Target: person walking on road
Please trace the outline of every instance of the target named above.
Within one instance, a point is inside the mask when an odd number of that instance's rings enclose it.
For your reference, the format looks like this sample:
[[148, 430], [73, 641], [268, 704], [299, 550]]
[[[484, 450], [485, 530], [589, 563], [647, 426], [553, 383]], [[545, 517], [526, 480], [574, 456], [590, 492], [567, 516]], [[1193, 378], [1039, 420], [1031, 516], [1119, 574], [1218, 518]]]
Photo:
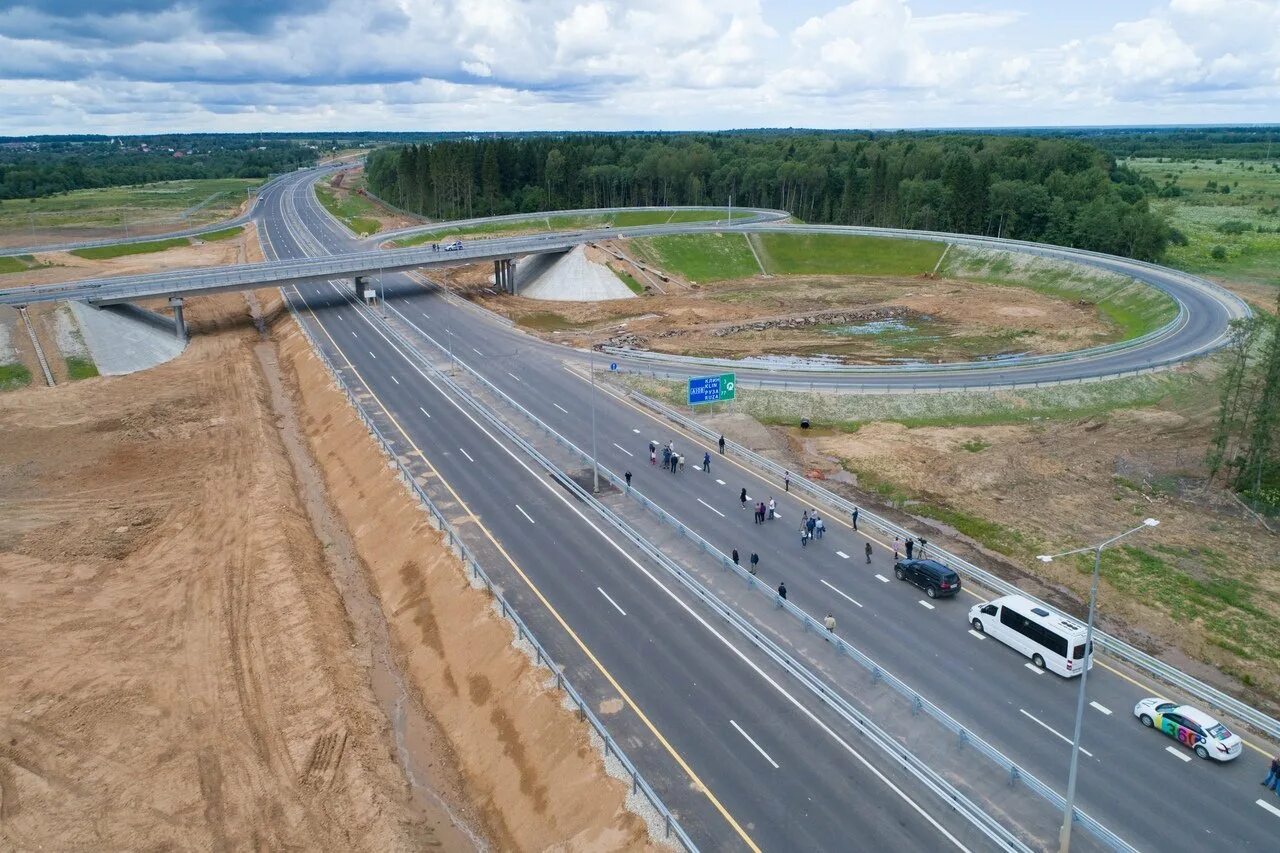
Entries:
[[740, 496], [740, 501], [743, 508], [745, 508], [748, 497], [746, 488], [745, 487], [741, 489]]
[[789, 471], [784, 471], [784, 491], [789, 492], [790, 478]]
[[719, 453], [724, 456], [726, 443], [725, 438], [722, 434], [719, 438], [718, 443]]
[[817, 539], [822, 539], [825, 532], [825, 524], [821, 517], [815, 516], [815, 530]]
[[1277, 784], [1280, 783], [1280, 752], [1272, 758], [1268, 775], [1261, 784], [1270, 790], [1277, 791]]
[[650, 453], [650, 460], [651, 466], [656, 466], [657, 462], [656, 461], [656, 450], [651, 448]]
[[816, 529], [816, 515], [808, 517], [806, 524], [806, 529], [810, 538], [814, 537]]
[[859, 514], [859, 508], [855, 507], [851, 514], [852, 522], [852, 526], [855, 531], [859, 530], [857, 525]]
[[711, 465], [711, 458], [709, 452], [704, 452], [703, 467], [703, 474], [709, 474]]
[[759, 561], [759, 556], [757, 552], [752, 552], [749, 559], [749, 570], [752, 575], [756, 575]]
[[778, 585], [777, 593], [780, 598], [785, 600], [787, 597], [787, 590], [784, 582], [780, 582], [779, 587]]
[[915, 541], [908, 537], [905, 541], [905, 546], [906, 558], [911, 561], [912, 558]]
[[663, 448], [663, 466], [664, 470], [669, 468], [672, 454], [669, 446]]
[[866, 563], [871, 565], [873, 551], [871, 543], [867, 542], [865, 545], [865, 549]]
[[773, 520], [776, 516], [776, 503], [773, 497], [771, 496], [768, 503], [768, 516], [769, 520]]
[[625, 480], [627, 489], [629, 490], [631, 486], [632, 477], [632, 473], [628, 470], [624, 475]]
[[836, 621], [834, 616], [829, 612], [825, 618], [824, 617], [823, 623], [828, 632], [834, 634], [836, 629]]
[[736, 548], [732, 550], [731, 557], [734, 565], [739, 565], [739, 554]]
[[754, 523], [758, 525], [762, 520], [760, 508], [760, 504], [756, 503], [753, 508], [754, 512]]
[[807, 525], [801, 524], [799, 532], [800, 532], [800, 537], [802, 548], [807, 547], [807, 543], [809, 535]]

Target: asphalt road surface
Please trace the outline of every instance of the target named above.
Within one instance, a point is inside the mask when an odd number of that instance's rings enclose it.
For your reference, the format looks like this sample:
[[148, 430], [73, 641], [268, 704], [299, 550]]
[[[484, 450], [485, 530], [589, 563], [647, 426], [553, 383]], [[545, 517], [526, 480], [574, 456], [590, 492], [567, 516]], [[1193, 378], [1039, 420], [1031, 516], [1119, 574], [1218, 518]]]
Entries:
[[[602, 658], [679, 748], [710, 788], [765, 849], [845, 849], [852, 834], [896, 847], [942, 847], [946, 839], [829, 738], [688, 614], [545, 486], [494, 445], [383, 339], [335, 285], [300, 288], [314, 322], [401, 421], [427, 456]], [[802, 552], [793, 528], [806, 504], [622, 400], [600, 393], [596, 397], [597, 442], [603, 465], [635, 472], [637, 487], [724, 551], [759, 552], [762, 579], [786, 579], [792, 600], [817, 616], [833, 612], [846, 638], [1027, 769], [1060, 790], [1065, 787], [1076, 683], [1034, 671], [1012, 650], [968, 631], [967, 608], [986, 594], [973, 588], [955, 600], [924, 601], [920, 591], [893, 580], [890, 549], [875, 540], [872, 565], [862, 556], [866, 538], [848, 529], [848, 519], [827, 517], [829, 534]], [[1225, 765], [1193, 759], [1173, 741], [1141, 727], [1131, 712], [1137, 699], [1169, 693], [1114, 662], [1101, 659], [1091, 674], [1078, 800], [1084, 809], [1139, 849], [1192, 850], [1213, 849], [1274, 850], [1280, 827], [1280, 799], [1259, 787], [1270, 746], [1251, 737], [1242, 758]], [[588, 385], [565, 365], [565, 351], [525, 336], [476, 309], [402, 274], [385, 279], [387, 301], [428, 335], [451, 342], [453, 353], [580, 447], [591, 447]], [[277, 252], [344, 251], [353, 245], [300, 184], [282, 187], [263, 204], [263, 230]], [[715, 457], [712, 474], [650, 472], [646, 447], [650, 439], [674, 439], [691, 462], [700, 463], [705, 448]], [[782, 519], [759, 527], [737, 501], [744, 486], [754, 499], [777, 498]], [[709, 818], [699, 825], [720, 842], [737, 834], [731, 830]], [[810, 815], [783, 830], [776, 815]], [[754, 748], [727, 719], [745, 727], [760, 749]], [[751, 708], [724, 708], [726, 696]], [[673, 784], [679, 773], [657, 773]]]

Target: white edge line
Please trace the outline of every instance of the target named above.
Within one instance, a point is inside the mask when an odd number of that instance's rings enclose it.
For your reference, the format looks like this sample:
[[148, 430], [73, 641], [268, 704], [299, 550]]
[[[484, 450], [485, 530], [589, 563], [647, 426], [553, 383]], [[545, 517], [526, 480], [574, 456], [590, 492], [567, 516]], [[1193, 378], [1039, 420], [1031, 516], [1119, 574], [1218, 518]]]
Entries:
[[779, 769], [779, 765], [760, 747], [756, 741], [747, 734], [732, 718], [729, 722], [775, 769]]

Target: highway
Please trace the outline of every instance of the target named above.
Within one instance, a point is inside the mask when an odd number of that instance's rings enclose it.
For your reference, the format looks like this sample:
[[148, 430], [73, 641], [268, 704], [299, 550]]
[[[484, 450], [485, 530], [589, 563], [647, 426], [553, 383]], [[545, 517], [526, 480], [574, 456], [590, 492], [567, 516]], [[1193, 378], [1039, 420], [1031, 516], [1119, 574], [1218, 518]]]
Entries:
[[[710, 621], [708, 614], [673, 590], [654, 567], [634, 558], [552, 482], [524, 467], [503, 442], [484, 432], [459, 403], [414, 369], [336, 285], [300, 287], [306, 321], [354, 381], [361, 381], [395, 420], [436, 481], [447, 487], [474, 522], [463, 525], [492, 537], [491, 549], [507, 559], [508, 595], [575, 680], [591, 678], [603, 703], [626, 697], [625, 710], [609, 719], [610, 730], [705, 849], [846, 849], [851, 834], [882, 850], [990, 849], [984, 839], [929, 792], [867, 750], [835, 716], [801, 694], [775, 664]], [[341, 242], [328, 220], [309, 206], [309, 182], [272, 192], [261, 224], [269, 255], [287, 256]], [[301, 229], [320, 235], [312, 241]]]
[[[628, 560], [542, 480], [521, 468], [379, 334], [373, 321], [334, 286], [316, 283], [298, 288], [317, 330], [392, 412], [418, 447], [592, 649], [717, 796], [763, 849], [846, 849], [851, 830], [871, 844], [938, 849], [944, 836], [860, 764], [830, 747], [834, 741], [776, 690], [771, 695], [754, 668], [772, 670], [748, 650], [736, 655]], [[861, 557], [867, 538], [848, 529], [847, 519], [828, 518], [828, 537], [801, 551], [793, 524], [807, 505], [626, 402], [600, 392], [595, 413], [601, 464], [636, 473], [636, 487], [724, 551], [759, 552], [764, 581], [786, 580], [792, 600], [817, 616], [831, 611], [848, 639], [1033, 773], [1061, 790], [1065, 781], [1076, 684], [1030, 669], [1012, 650], [968, 632], [966, 610], [984, 591], [970, 588], [958, 600], [927, 602], [917, 590], [893, 580], [889, 547], [874, 540], [871, 566]], [[1131, 714], [1133, 704], [1145, 695], [1168, 695], [1114, 662], [1100, 660], [1091, 677], [1079, 789], [1079, 805], [1139, 849], [1192, 850], [1214, 849], [1273, 850], [1280, 825], [1280, 800], [1259, 802], [1267, 745], [1247, 736], [1257, 747], [1227, 766], [1191, 759], [1172, 741], [1141, 727]], [[588, 386], [574, 366], [580, 357], [526, 336], [404, 274], [385, 280], [389, 305], [425, 334], [452, 342], [453, 353], [580, 447], [591, 447]], [[307, 181], [282, 186], [263, 203], [263, 233], [281, 257], [312, 249], [307, 232], [328, 251], [350, 250], [352, 243], [313, 200]], [[710, 475], [690, 469], [678, 476], [648, 467], [647, 441], [674, 439], [690, 460], [698, 463], [705, 448], [716, 457]], [[744, 486], [754, 499], [777, 498], [782, 520], [755, 526], [737, 498]], [[702, 804], [695, 827], [719, 841], [740, 836], [717, 810]], [[741, 703], [756, 749], [731, 725], [719, 718], [726, 697]], [[807, 811], [803, 825], [778, 826], [774, 815]], [[680, 772], [655, 769], [667, 797]], [[832, 671], [835, 684], [852, 691], [852, 674]], [[647, 748], [643, 760], [660, 769], [662, 758]], [[724, 716], [743, 724], [736, 709]]]

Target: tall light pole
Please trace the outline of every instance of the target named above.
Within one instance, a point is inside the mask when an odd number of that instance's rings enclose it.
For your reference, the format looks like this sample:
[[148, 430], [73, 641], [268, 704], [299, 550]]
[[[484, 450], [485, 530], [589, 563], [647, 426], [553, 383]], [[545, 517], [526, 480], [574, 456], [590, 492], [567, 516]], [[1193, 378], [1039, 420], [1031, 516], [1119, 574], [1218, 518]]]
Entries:
[[1146, 518], [1142, 524], [1095, 545], [1052, 555], [1041, 555], [1036, 558], [1045, 563], [1051, 563], [1055, 558], [1093, 551], [1095, 556], [1086, 629], [1084, 665], [1081, 673], [1075, 722], [1064, 817], [1059, 837], [1059, 853], [1069, 853], [1071, 831], [1074, 815], [1074, 804], [1082, 726], [1086, 695], [1087, 677], [1091, 666], [1092, 640], [1100, 575], [1100, 564], [1103, 548], [1121, 539], [1144, 529], [1157, 526], [1159, 521], [1153, 518]]
[[379, 299], [383, 319], [387, 317], [385, 301], [385, 288], [383, 282], [383, 273], [381, 264], [380, 263], [378, 276], [380, 295]]

